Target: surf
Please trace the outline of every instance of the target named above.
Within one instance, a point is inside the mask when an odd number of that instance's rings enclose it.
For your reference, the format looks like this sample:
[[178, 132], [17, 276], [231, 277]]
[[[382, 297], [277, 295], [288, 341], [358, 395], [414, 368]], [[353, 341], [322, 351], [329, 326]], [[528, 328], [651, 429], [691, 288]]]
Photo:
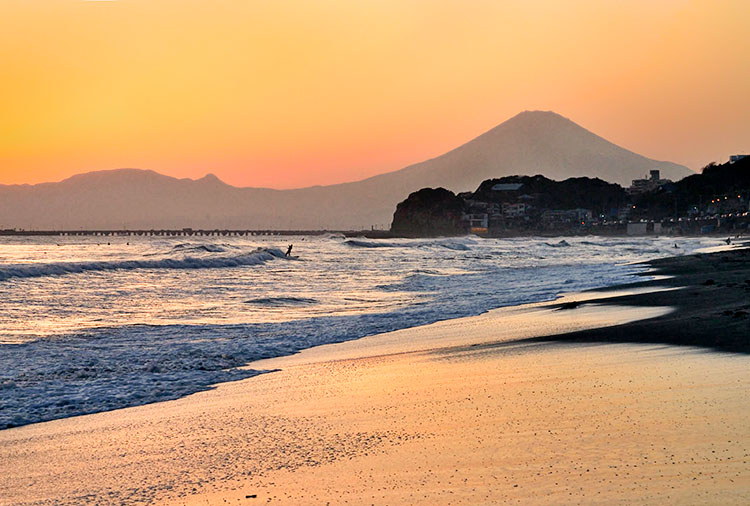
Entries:
[[178, 269], [182, 270], [197, 269], [229, 268], [260, 265], [273, 260], [286, 258], [281, 250], [274, 248], [259, 248], [251, 252], [232, 256], [200, 257], [187, 256], [180, 258], [145, 259], [127, 260], [75, 262], [61, 262], [30, 264], [13, 264], [0, 266], [0, 282], [15, 278], [35, 278], [107, 271], [129, 271], [145, 269]]

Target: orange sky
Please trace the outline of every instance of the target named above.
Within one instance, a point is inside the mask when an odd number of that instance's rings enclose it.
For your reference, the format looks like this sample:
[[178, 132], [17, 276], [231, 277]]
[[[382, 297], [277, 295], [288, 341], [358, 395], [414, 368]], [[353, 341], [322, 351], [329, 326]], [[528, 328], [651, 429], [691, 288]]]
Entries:
[[437, 156], [526, 109], [553, 110], [620, 145], [650, 157], [674, 161], [696, 168], [736, 152], [750, 152], [750, 1], [623, 0], [476, 0], [320, 0], [298, 1], [272, 0], [0, 0], [0, 183], [30, 183], [59, 180], [79, 172], [124, 167], [149, 168], [172, 176], [196, 178], [210, 171], [233, 185], [287, 188], [355, 180]]

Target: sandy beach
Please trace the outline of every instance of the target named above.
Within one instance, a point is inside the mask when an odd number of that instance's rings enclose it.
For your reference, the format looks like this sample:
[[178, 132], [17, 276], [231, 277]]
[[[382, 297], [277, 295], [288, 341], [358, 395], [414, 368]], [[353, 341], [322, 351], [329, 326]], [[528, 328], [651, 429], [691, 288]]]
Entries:
[[42, 423], [0, 431], [0, 503], [5, 504], [613, 504], [747, 504], [750, 499], [750, 345], [750, 273], [747, 249], [650, 262], [662, 278], [603, 291], [569, 295], [557, 301], [494, 310], [484, 314], [311, 349], [295, 355], [252, 363], [249, 367], [275, 371], [172, 401]]

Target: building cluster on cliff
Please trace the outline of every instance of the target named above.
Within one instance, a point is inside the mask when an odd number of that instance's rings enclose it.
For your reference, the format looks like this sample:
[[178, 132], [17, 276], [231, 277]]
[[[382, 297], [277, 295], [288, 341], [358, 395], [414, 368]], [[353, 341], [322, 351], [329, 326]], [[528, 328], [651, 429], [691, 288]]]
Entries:
[[746, 230], [750, 219], [750, 158], [735, 156], [725, 165], [709, 165], [699, 174], [674, 182], [661, 178], [658, 170], [652, 170], [647, 178], [634, 180], [629, 188], [595, 179], [585, 177], [556, 181], [540, 176], [512, 176], [484, 181], [474, 192], [466, 192], [456, 195], [444, 189], [424, 189], [414, 193], [397, 207], [391, 229], [394, 234], [410, 236], [472, 233], [489, 236], [595, 233], [602, 234], [635, 234], [662, 233], [687, 234]]

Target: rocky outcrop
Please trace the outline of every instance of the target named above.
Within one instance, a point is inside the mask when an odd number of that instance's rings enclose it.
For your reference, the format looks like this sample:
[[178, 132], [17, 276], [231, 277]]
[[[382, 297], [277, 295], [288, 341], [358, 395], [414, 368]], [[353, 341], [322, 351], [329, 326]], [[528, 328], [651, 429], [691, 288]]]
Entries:
[[398, 204], [394, 214], [391, 229], [392, 234], [410, 237], [452, 235], [458, 235], [466, 232], [466, 227], [463, 221], [464, 201], [452, 192], [442, 188], [424, 188], [409, 195], [407, 199]]

